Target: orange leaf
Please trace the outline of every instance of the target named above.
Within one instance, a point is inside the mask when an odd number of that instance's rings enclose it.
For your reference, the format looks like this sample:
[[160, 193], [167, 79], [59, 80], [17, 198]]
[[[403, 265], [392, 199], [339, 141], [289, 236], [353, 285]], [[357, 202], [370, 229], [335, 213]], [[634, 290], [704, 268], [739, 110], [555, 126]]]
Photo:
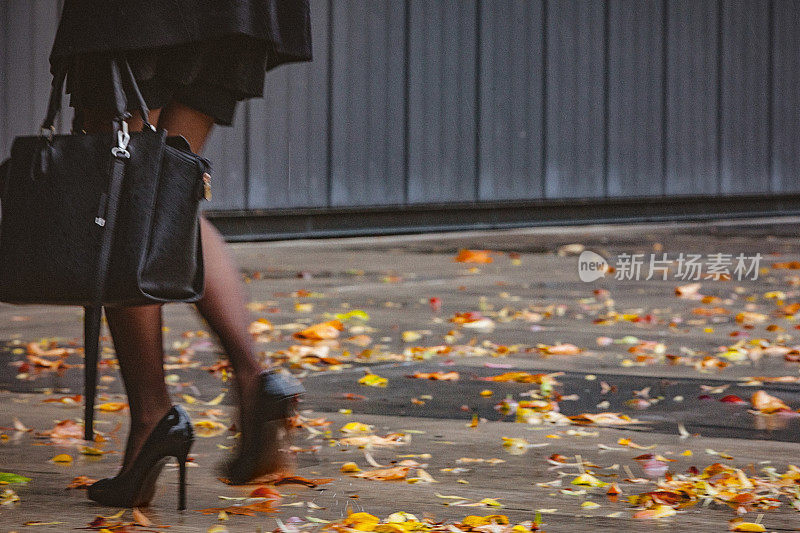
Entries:
[[461, 249], [455, 259], [456, 262], [469, 263], [484, 263], [484, 264], [493, 262], [493, 258], [489, 255], [490, 251], [488, 250], [477, 250]]
[[383, 481], [404, 479], [410, 470], [410, 467], [404, 466], [398, 466], [396, 467], [367, 471], [357, 474], [353, 477], [365, 478], [366, 479]]
[[555, 381], [554, 377], [561, 375], [563, 373], [555, 373], [547, 374], [543, 373], [537, 374], [531, 374], [527, 372], [516, 371], [512, 372], [508, 372], [495, 376], [480, 378], [480, 380], [498, 382], [514, 382], [523, 383], [546, 384], [559, 384]]
[[126, 403], [120, 402], [108, 402], [97, 405], [97, 409], [106, 412], [116, 412], [120, 411], [124, 409], [128, 406]]
[[44, 403], [54, 403], [73, 404], [80, 403], [83, 398], [81, 394], [77, 394], [72, 396], [64, 396], [56, 398], [50, 398], [41, 401]]
[[251, 491], [249, 496], [252, 498], [260, 497], [272, 499], [281, 499], [281, 494], [273, 488], [266, 486], [261, 486]]
[[74, 477], [71, 483], [67, 487], [67, 489], [84, 489], [96, 482], [97, 480], [84, 475]]
[[459, 373], [454, 371], [450, 372], [444, 372], [439, 371], [435, 372], [428, 373], [422, 372], [417, 372], [412, 375], [408, 376], [412, 378], [445, 381], [455, 381], [459, 379]]
[[339, 332], [344, 330], [344, 325], [338, 320], [333, 320], [313, 325], [301, 331], [294, 333], [293, 337], [297, 339], [304, 340], [314, 341], [335, 339], [339, 336]]
[[782, 401], [776, 397], [770, 395], [763, 390], [759, 390], [751, 396], [751, 401], [753, 408], [765, 414], [770, 414], [783, 411], [790, 411], [791, 409]]

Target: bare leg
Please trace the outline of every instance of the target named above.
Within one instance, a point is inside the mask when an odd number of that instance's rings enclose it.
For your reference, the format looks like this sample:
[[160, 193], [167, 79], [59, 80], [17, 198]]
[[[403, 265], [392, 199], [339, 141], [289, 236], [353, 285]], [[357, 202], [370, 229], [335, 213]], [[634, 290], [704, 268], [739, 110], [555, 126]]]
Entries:
[[[164, 380], [161, 305], [146, 305], [148, 306], [106, 308], [105, 312], [113, 340], [130, 408], [130, 427], [123, 461], [122, 470], [129, 466], [153, 428], [172, 406]], [[88, 132], [110, 131], [113, 113], [83, 109], [83, 128]], [[142, 128], [142, 122], [137, 112], [129, 122], [129, 127], [133, 132]], [[160, 109], [150, 112], [149, 120], [152, 124], [159, 119]]]
[[[233, 367], [236, 389], [242, 405], [251, 406], [257, 383], [257, 376], [261, 369], [256, 357], [256, 351], [248, 329], [250, 319], [246, 306], [246, 298], [239, 271], [221, 235], [204, 216], [200, 218], [205, 277], [205, 296], [195, 304], [200, 313], [217, 335]], [[195, 154], [200, 152], [213, 125], [213, 118], [176, 102], [172, 102], [164, 110], [159, 120], [158, 126], [167, 130], [170, 135], [184, 135]]]

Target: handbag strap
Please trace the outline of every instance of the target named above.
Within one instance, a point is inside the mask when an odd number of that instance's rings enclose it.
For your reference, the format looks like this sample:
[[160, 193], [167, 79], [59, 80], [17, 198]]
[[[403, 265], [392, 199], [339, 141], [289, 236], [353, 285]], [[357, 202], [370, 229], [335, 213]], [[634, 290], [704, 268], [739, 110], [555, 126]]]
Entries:
[[[127, 88], [133, 94], [145, 126], [155, 132], [155, 127], [148, 122], [149, 110], [127, 59], [112, 58], [110, 61], [112, 88], [114, 95], [115, 109], [116, 113], [115, 121], [119, 122], [127, 120], [130, 116], [127, 112]], [[54, 133], [54, 127], [55, 119], [61, 108], [63, 91], [67, 74], [72, 64], [67, 61], [61, 61], [58, 65], [53, 77], [46, 115], [41, 127], [41, 134], [50, 138]]]
[[100, 246], [98, 251], [91, 305], [85, 307], [84, 338], [84, 439], [93, 441], [93, 425], [99, 355], [99, 341], [103, 301], [110, 263], [116, 225], [117, 214], [121, 197], [127, 161], [131, 158], [128, 149], [130, 137], [126, 120], [129, 116], [126, 110], [126, 98], [123, 86], [124, 75], [140, 101], [140, 109], [146, 125], [153, 129], [146, 119], [148, 111], [131, 71], [130, 67], [125, 60], [125, 68], [121, 73], [119, 64], [116, 60], [111, 63], [111, 74], [117, 114], [112, 127], [118, 142], [111, 149], [110, 177], [107, 190], [101, 198], [101, 209], [94, 222], [100, 227]]
[[102, 305], [110, 263], [118, 211], [127, 161], [130, 157], [127, 144], [129, 139], [126, 122], [121, 122], [124, 128], [117, 130], [118, 144], [111, 149], [112, 155], [108, 190], [104, 196], [105, 207], [94, 221], [101, 228], [100, 245], [97, 257], [95, 277], [91, 305], [85, 307], [84, 330], [84, 439], [93, 441], [93, 430], [94, 408], [99, 358], [99, 338], [101, 325]]

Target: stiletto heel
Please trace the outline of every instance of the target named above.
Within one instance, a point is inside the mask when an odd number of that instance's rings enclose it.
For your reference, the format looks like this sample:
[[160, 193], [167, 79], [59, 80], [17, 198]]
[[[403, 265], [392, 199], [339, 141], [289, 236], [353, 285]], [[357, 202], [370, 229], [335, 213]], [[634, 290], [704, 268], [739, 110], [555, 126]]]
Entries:
[[290, 375], [267, 369], [259, 375], [259, 385], [257, 402], [250, 416], [242, 420], [242, 438], [235, 456], [222, 467], [222, 473], [231, 484], [242, 484], [277, 470], [280, 465], [280, 430], [288, 431], [288, 420], [292, 415], [296, 404], [305, 391], [300, 382]]
[[186, 461], [194, 438], [191, 420], [183, 408], [179, 406], [173, 406], [154, 428], [131, 466], [123, 472], [112, 478], [101, 479], [89, 487], [87, 493], [89, 499], [105, 505], [119, 507], [138, 507], [148, 505], [155, 492], [157, 479], [164, 465], [170, 457], [176, 457], [180, 470], [178, 510], [184, 510], [186, 506]]
[[186, 457], [179, 459], [179, 495], [178, 510], [181, 511], [186, 510]]

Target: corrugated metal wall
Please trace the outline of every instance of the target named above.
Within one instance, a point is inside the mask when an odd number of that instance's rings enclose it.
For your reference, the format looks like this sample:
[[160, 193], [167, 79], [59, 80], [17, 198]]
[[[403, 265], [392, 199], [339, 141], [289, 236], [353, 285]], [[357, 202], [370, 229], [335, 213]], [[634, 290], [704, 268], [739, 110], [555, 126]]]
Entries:
[[[800, 2], [787, 0], [312, 0], [314, 63], [282, 66], [268, 74], [264, 99], [241, 104], [234, 127], [217, 129], [207, 150], [215, 168], [213, 211], [289, 213], [302, 209], [372, 208], [376, 206], [466, 205], [571, 199], [678, 198], [689, 195], [738, 195], [799, 193], [800, 185]], [[47, 55], [57, 21], [58, 0], [0, 0], [0, 153], [6, 153], [13, 136], [34, 132], [44, 112], [48, 82]]]

